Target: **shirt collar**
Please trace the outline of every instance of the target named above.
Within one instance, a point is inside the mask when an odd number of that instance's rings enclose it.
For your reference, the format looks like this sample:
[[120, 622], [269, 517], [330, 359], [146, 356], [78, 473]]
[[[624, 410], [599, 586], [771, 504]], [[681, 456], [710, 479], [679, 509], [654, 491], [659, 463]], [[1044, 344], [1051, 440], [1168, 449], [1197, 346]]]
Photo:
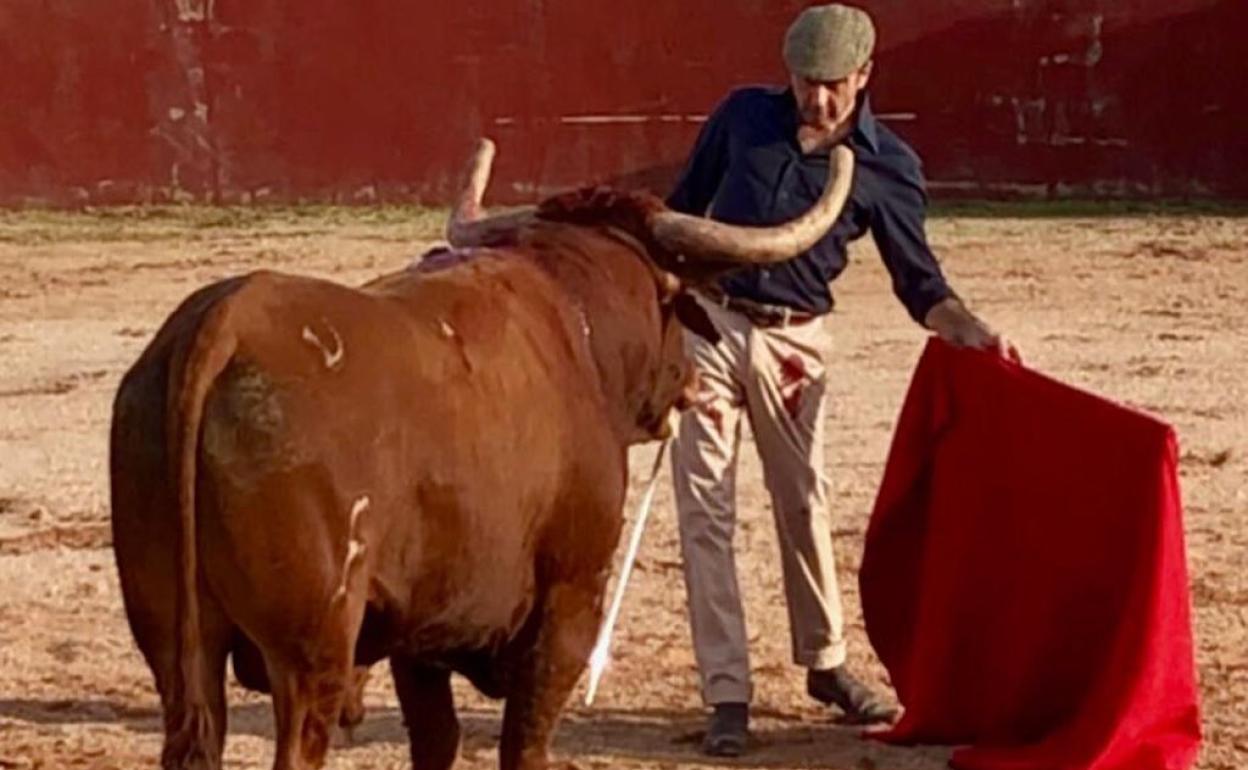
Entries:
[[879, 154], [878, 122], [871, 109], [868, 94], [864, 92], [859, 95], [855, 118], [855, 127], [852, 135], [862, 140], [873, 154]]

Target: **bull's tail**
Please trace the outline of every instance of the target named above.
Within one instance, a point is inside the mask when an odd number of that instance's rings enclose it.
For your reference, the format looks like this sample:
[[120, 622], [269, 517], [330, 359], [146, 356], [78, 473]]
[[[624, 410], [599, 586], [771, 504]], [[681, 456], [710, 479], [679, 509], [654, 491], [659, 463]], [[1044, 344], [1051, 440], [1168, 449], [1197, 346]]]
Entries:
[[236, 347], [236, 338], [228, 323], [231, 300], [227, 297], [207, 311], [191, 340], [175, 354], [170, 366], [166, 419], [171, 477], [177, 500], [178, 540], [178, 568], [176, 638], [171, 702], [175, 707], [166, 713], [167, 735], [161, 766], [169, 770], [216, 766], [216, 750], [222, 725], [214, 725], [203, 679], [206, 665], [201, 639], [196, 532], [196, 479], [199, 436], [206, 398], [212, 385], [228, 363]]

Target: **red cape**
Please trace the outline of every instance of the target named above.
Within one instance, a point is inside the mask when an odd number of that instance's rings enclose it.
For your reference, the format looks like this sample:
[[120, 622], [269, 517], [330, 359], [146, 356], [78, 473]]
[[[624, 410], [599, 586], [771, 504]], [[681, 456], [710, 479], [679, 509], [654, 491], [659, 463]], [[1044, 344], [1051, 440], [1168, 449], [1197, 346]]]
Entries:
[[933, 338], [923, 353], [903, 407], [866, 538], [860, 588], [868, 636], [887, 670], [906, 712], [894, 729], [877, 737], [893, 742], [962, 745], [950, 763], [961, 770], [1187, 770], [1196, 759], [1200, 728], [1174, 431], [1165, 423], [1060, 383], [988, 353], [953, 348]]

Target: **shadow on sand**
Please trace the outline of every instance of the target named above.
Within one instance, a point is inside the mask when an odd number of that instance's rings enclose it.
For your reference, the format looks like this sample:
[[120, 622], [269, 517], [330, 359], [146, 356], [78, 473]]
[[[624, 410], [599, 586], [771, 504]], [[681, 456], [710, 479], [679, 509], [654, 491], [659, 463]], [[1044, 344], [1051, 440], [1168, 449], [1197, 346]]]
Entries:
[[[948, 760], [948, 750], [893, 747], [862, 738], [861, 729], [828, 722], [816, 722], [785, 714], [758, 710], [749, 754], [738, 761], [704, 757], [699, 750], [704, 721], [702, 711], [601, 709], [585, 713], [571, 712], [564, 717], [555, 742], [555, 753], [562, 758], [611, 758], [660, 763], [715, 766], [728, 765], [775, 768], [846, 768], [878, 770], [943, 770]], [[159, 708], [137, 707], [105, 699], [69, 700], [12, 698], [0, 700], [0, 717], [23, 722], [48, 725], [117, 724], [135, 732], [158, 734], [163, 730]], [[342, 736], [335, 742], [342, 750], [379, 743], [404, 744], [407, 735], [397, 708], [372, 708], [350, 737]], [[502, 727], [496, 710], [461, 708], [464, 753], [479, 754], [494, 751]], [[251, 735], [269, 739], [273, 737], [272, 711], [267, 701], [239, 704], [230, 709], [229, 733]]]

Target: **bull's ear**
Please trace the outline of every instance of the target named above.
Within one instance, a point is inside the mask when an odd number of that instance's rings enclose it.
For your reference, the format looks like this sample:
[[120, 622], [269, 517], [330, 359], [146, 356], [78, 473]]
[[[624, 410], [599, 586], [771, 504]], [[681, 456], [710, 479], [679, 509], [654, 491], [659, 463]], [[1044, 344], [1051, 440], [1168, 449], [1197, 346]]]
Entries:
[[712, 344], [716, 344], [720, 341], [721, 336], [704, 309], [690, 293], [681, 290], [672, 300], [672, 309], [675, 316], [683, 326]]

